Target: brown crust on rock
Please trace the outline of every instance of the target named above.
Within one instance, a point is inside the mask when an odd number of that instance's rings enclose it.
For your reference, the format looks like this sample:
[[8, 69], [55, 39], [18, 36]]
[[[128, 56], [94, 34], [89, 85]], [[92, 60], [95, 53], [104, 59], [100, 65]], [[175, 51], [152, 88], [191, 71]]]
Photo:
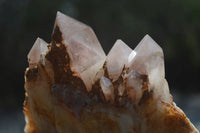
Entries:
[[70, 67], [70, 57], [68, 53], [67, 52], [67, 47], [66, 45], [62, 43], [62, 34], [60, 31], [58, 26], [56, 26], [55, 29], [54, 33], [52, 36], [52, 42], [50, 45], [50, 51], [47, 53], [46, 58], [49, 62], [50, 61], [53, 66], [53, 69], [55, 74], [54, 76], [55, 84], [63, 84], [73, 86], [74, 89], [78, 89], [83, 91], [87, 91], [86, 90], [85, 86], [83, 82], [80, 78], [81, 77], [73, 76], [76, 75], [74, 71], [73, 73]]
[[[191, 126], [190, 127], [190, 123], [185, 114], [178, 108], [176, 108], [171, 105], [167, 103], [162, 102], [163, 105], [168, 107], [167, 113], [168, 115], [166, 116], [164, 122], [165, 120], [165, 124], [170, 126], [169, 130], [171, 130], [168, 132], [178, 132], [185, 133], [192, 132], [193, 130]], [[178, 127], [180, 128], [177, 128]]]
[[87, 93], [89, 94], [88, 95], [92, 102], [97, 102], [104, 103], [106, 100], [103, 93], [102, 89], [100, 87], [100, 80], [97, 80], [93, 86], [92, 87], [91, 91]]
[[37, 79], [38, 72], [38, 68], [36, 66], [35, 68], [29, 69], [26, 70], [25, 75], [27, 82], [32, 81]]
[[145, 104], [150, 101], [151, 101], [152, 98], [153, 100], [153, 91], [150, 91], [150, 92], [147, 90], [146, 89], [143, 93], [143, 95], [141, 99], [138, 104], [139, 105]]
[[54, 29], [54, 31], [52, 35], [52, 41], [54, 41], [56, 43], [61, 43], [63, 39], [62, 36], [62, 34], [58, 26], [56, 25]]

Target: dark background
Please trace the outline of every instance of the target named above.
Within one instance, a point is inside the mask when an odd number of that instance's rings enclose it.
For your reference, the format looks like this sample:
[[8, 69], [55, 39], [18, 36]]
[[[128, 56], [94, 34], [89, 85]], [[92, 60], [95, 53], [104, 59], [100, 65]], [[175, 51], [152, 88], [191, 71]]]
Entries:
[[23, 108], [24, 92], [24, 74], [25, 70], [28, 65], [27, 60], [27, 55], [37, 37], [40, 37], [49, 43], [51, 39], [51, 35], [57, 11], [60, 11], [85, 23], [93, 28], [100, 42], [107, 53], [117, 39], [121, 39], [133, 49], [147, 33], [163, 48], [165, 56], [166, 77], [170, 86], [170, 90], [179, 106], [184, 110], [191, 120], [196, 126], [200, 127], [200, 118], [198, 114], [200, 111], [200, 80], [199, 76], [200, 72], [200, 0], [113, 0], [59, 0], [55, 1], [47, 0], [0, 0], [0, 73], [1, 92], [0, 95], [0, 132], [23, 132], [24, 120], [22, 112]]

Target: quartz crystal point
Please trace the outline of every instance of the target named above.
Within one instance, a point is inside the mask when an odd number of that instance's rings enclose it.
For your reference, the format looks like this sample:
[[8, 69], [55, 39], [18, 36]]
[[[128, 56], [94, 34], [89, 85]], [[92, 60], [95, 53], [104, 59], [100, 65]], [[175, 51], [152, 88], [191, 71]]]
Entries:
[[114, 88], [112, 82], [107, 78], [103, 76], [102, 76], [100, 81], [100, 85], [104, 94], [106, 100], [108, 101], [112, 101], [113, 103], [114, 99]]
[[25, 73], [25, 88], [26, 92], [24, 106], [24, 112], [26, 119], [25, 133], [116, 133], [199, 133], [181, 109], [176, 106], [170, 94], [168, 84], [165, 78], [163, 52], [159, 45], [147, 34], [133, 51], [124, 43], [120, 40], [117, 40], [107, 57], [105, 55], [92, 29], [89, 27], [59, 12], [58, 11], [56, 19], [55, 26], [53, 31], [51, 43], [47, 45], [43, 40], [37, 39], [28, 55], [29, 65]]
[[142, 78], [142, 76], [134, 70], [131, 70], [127, 75], [126, 89], [127, 91], [128, 97], [132, 100], [130, 101], [134, 104], [137, 104], [140, 100], [142, 97], [143, 91], [145, 91], [141, 88], [143, 88], [143, 82], [145, 81], [141, 80], [145, 78]]
[[38, 62], [42, 59], [43, 59], [44, 56], [42, 55], [48, 50], [47, 47], [47, 43], [41, 39], [39, 38], [37, 38], [33, 46], [28, 55], [29, 65], [30, 69], [31, 68], [37, 65]]
[[58, 30], [62, 35], [62, 39], [64, 39], [60, 42], [64, 44], [67, 46], [68, 53], [72, 61], [71, 64], [71, 69], [79, 74], [86, 86], [88, 90], [90, 90], [95, 82], [95, 77], [100, 68], [103, 66], [106, 57], [104, 52], [94, 32], [90, 27], [71, 18], [59, 12], [58, 11], [56, 18], [55, 26], [54, 31], [55, 35]]
[[[137, 46], [134, 50], [133, 53], [135, 53], [133, 58], [129, 57], [129, 64], [128, 66], [130, 70], [133, 69], [137, 70], [140, 73], [146, 74], [150, 74], [153, 69], [157, 69], [158, 66], [160, 68], [159, 71], [162, 77], [164, 77], [164, 67], [163, 52], [160, 46], [148, 35], [146, 35]], [[132, 54], [128, 56], [133, 56], [133, 54]]]
[[172, 101], [169, 91], [167, 82], [165, 80], [165, 76], [164, 78], [165, 73], [164, 66], [164, 60], [162, 48], [148, 35], [146, 35], [137, 46], [134, 50], [134, 57], [130, 57], [132, 56], [130, 53], [129, 58], [129, 63], [128, 65], [129, 71], [133, 69], [140, 73], [141, 74], [145, 74], [149, 76], [150, 88], [148, 89], [154, 88], [154, 93], [155, 93], [154, 97], [158, 97], [162, 98], [162, 100], [168, 103], [171, 103]]
[[116, 81], [119, 77], [122, 72], [123, 69], [128, 62], [128, 59], [127, 58], [129, 54], [130, 54], [132, 50], [122, 41], [121, 40], [117, 40], [112, 48], [109, 53], [107, 57], [106, 62], [108, 73], [111, 80], [112, 78], [112, 81]]

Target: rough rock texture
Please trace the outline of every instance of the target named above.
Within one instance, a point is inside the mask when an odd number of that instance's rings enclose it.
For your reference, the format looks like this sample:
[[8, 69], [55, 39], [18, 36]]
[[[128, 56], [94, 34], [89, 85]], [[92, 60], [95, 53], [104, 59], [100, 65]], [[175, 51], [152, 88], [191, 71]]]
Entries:
[[106, 58], [105, 54], [102, 49], [92, 29], [89, 27], [59, 12], [58, 11], [51, 42], [48, 46], [41, 39], [36, 41], [28, 56], [29, 62], [29, 68], [27, 68], [25, 75], [25, 84], [26, 96], [24, 104], [24, 113], [26, 117], [26, 123], [25, 132], [28, 133], [173, 133], [198, 133], [197, 129], [192, 124], [181, 109], [176, 106], [169, 92], [169, 88], [165, 78], [163, 53], [161, 49], [152, 38], [146, 35], [135, 49], [131, 50], [126, 44], [119, 40], [115, 44]]

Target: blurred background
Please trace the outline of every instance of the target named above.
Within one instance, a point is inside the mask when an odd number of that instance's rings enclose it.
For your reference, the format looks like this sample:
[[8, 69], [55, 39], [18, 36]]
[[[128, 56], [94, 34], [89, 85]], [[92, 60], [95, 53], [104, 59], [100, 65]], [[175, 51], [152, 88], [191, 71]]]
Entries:
[[0, 62], [0, 81], [1, 85], [0, 102], [0, 133], [22, 133], [25, 124], [23, 114], [24, 86], [24, 74], [25, 70], [28, 65], [27, 60], [27, 55], [37, 37], [42, 37], [45, 41], [50, 42], [57, 10], [60, 11], [85, 23], [93, 28], [100, 42], [107, 53], [117, 39], [121, 39], [133, 49], [147, 33], [163, 48], [165, 56], [165, 60], [166, 76], [173, 96], [176, 103], [184, 110], [186, 114], [199, 130], [200, 128], [200, 77], [199, 79], [200, 71], [200, 0], [141, 0], [54, 0], [0, 0]]

